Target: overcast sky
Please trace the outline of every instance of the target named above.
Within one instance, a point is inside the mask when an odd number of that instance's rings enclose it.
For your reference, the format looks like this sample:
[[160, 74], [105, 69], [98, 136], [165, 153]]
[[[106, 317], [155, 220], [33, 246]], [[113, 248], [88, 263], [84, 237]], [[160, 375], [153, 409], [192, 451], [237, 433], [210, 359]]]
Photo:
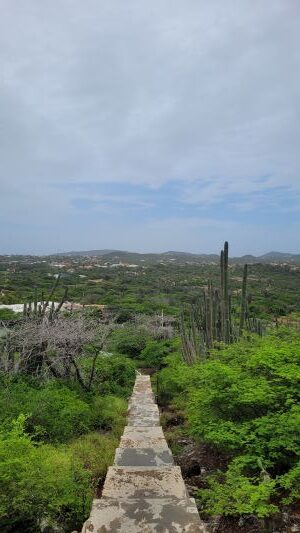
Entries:
[[273, 250], [300, 252], [300, 0], [107, 0], [0, 0], [0, 178], [1, 184], [0, 253], [43, 253], [59, 251], [110, 248], [143, 251], [180, 250], [198, 252], [217, 252], [225, 239], [230, 240], [232, 253], [237, 255], [249, 252], [258, 254]]

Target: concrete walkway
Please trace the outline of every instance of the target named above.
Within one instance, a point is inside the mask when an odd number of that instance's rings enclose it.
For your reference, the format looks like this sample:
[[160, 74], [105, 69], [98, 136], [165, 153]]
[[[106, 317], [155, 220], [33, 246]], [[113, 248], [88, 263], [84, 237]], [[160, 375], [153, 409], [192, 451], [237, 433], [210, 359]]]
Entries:
[[104, 486], [101, 499], [94, 499], [91, 515], [84, 525], [81, 533], [103, 533], [112, 532], [135, 533], [149, 533], [153, 532], [166, 533], [184, 532], [188, 533], [205, 532], [205, 526], [200, 520], [194, 499], [190, 498], [185, 487], [180, 468], [174, 465], [172, 454], [167, 445], [159, 420], [159, 411], [154, 399], [149, 376], [138, 374], [128, 409], [128, 424], [125, 429], [115, 456], [114, 466], [109, 467]]

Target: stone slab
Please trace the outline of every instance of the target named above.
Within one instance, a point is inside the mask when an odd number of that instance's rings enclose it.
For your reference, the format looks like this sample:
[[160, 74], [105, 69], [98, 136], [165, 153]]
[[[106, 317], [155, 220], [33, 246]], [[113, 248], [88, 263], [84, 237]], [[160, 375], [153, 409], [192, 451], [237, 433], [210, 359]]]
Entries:
[[195, 503], [193, 499], [175, 499], [171, 498], [155, 499], [134, 499], [129, 501], [125, 500], [118, 500], [103, 498], [94, 500], [91, 515], [83, 527], [82, 533], [179, 533], [207, 533], [205, 526], [200, 520]]
[[117, 448], [115, 456], [114, 464], [117, 466], [136, 466], [151, 467], [172, 466], [174, 463], [173, 457], [171, 452], [168, 448], [164, 450], [152, 448]]
[[[168, 447], [165, 438], [157, 437], [150, 437], [146, 438], [140, 437], [136, 438], [130, 437], [126, 437], [122, 436], [120, 442], [120, 448], [141, 448], [152, 447], [162, 449], [167, 449]], [[136, 429], [139, 426], [135, 426]]]
[[133, 395], [130, 400], [129, 405], [130, 406], [135, 405], [133, 406], [146, 405], [155, 405], [155, 400], [153, 396], [137, 395]]
[[153, 394], [153, 392], [151, 386], [147, 384], [142, 383], [133, 388], [133, 394]]
[[106, 497], [119, 499], [123, 498], [127, 499], [132, 498], [148, 498], [171, 497], [182, 499], [187, 498], [187, 492], [183, 480], [180, 467], [174, 466], [169, 467], [162, 467], [158, 468], [150, 467], [109, 467], [103, 488], [102, 495]]
[[134, 418], [129, 417], [128, 420], [128, 426], [135, 427], [152, 427], [161, 425], [159, 419], [155, 420], [152, 418], [141, 417], [140, 419], [133, 417]]
[[134, 403], [129, 406], [128, 410], [131, 414], [143, 412], [159, 414], [159, 410], [156, 404], [152, 403], [148, 404], [149, 403], [138, 404], [140, 403]]
[[134, 391], [132, 394], [130, 401], [132, 402], [133, 400], [137, 399], [144, 400], [148, 400], [154, 403], [155, 398], [153, 392], [148, 392], [144, 391], [140, 392]]
[[138, 408], [134, 408], [129, 410], [128, 422], [128, 426], [160, 426], [160, 418], [158, 410], [150, 409], [149, 410], [147, 406], [144, 410], [143, 406], [139, 406]]
[[152, 419], [158, 421], [160, 420], [160, 416], [158, 412], [152, 411], [145, 411], [142, 409], [137, 410], [139, 411], [133, 411], [135, 412], [130, 411], [128, 414], [128, 417], [131, 418], [135, 418], [139, 419], [143, 417], [148, 418], [154, 418]]
[[155, 405], [154, 400], [152, 403], [148, 401], [140, 400], [136, 400], [134, 401], [129, 403], [128, 406], [128, 410], [133, 409], [131, 408], [136, 409], [144, 407], [154, 406]]
[[160, 437], [164, 438], [164, 434], [162, 429], [161, 427], [149, 428], [149, 427], [133, 429], [127, 426], [124, 429], [123, 436], [131, 436], [134, 434], [138, 436], [149, 437]]
[[120, 441], [120, 448], [153, 448], [168, 449], [168, 448], [161, 426], [154, 427], [132, 426], [127, 426], [125, 429]]

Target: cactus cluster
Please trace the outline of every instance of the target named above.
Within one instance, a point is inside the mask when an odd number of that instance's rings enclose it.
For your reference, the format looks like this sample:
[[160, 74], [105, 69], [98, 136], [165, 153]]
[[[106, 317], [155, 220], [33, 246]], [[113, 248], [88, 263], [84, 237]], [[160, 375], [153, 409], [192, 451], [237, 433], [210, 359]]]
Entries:
[[247, 264], [244, 265], [239, 317], [232, 310], [231, 294], [229, 286], [228, 259], [229, 248], [227, 240], [220, 255], [220, 288], [215, 288], [210, 280], [207, 289], [203, 290], [202, 294], [197, 303], [190, 308], [188, 312], [184, 311], [181, 313], [180, 324], [180, 331], [182, 343], [182, 352], [184, 360], [188, 364], [192, 364], [208, 356], [211, 349], [218, 343], [230, 344], [237, 341], [245, 329], [262, 335], [263, 331], [261, 320], [254, 318], [249, 318], [248, 313], [248, 301], [247, 290], [248, 268]]
[[53, 302], [52, 299], [59, 284], [60, 280], [60, 275], [58, 275], [49, 293], [45, 298], [42, 291], [41, 300], [42, 301], [38, 301], [37, 291], [35, 288], [33, 300], [26, 303], [24, 303], [23, 312], [23, 317], [27, 319], [33, 318], [40, 319], [44, 318], [46, 314], [49, 320], [52, 320], [58, 314], [67, 298], [68, 292], [68, 288], [66, 287], [63, 295], [59, 302], [58, 306], [55, 308], [54, 300]]

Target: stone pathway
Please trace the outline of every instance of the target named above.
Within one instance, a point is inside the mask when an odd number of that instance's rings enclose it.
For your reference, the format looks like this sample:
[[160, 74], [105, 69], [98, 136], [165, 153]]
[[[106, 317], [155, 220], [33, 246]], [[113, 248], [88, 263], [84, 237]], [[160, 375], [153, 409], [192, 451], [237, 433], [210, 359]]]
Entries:
[[206, 528], [200, 520], [194, 499], [189, 497], [182, 476], [180, 468], [174, 465], [172, 454], [167, 445], [160, 423], [158, 410], [151, 387], [150, 377], [145, 375], [137, 375], [136, 381], [129, 405], [128, 414], [128, 423], [121, 438], [120, 445], [116, 452], [114, 465], [108, 469], [101, 499], [94, 499], [91, 515], [84, 525], [81, 533], [104, 533], [111, 532], [134, 533], [174, 533], [184, 532], [189, 533], [206, 532]]

